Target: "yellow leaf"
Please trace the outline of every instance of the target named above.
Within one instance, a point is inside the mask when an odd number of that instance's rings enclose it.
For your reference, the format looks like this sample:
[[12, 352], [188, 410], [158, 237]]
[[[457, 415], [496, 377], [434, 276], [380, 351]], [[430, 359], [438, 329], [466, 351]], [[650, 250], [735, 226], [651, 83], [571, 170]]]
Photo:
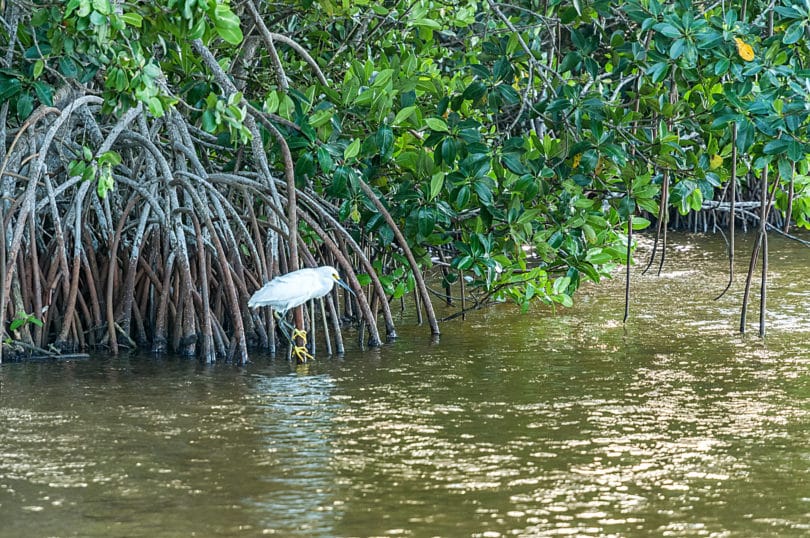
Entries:
[[349, 215], [349, 217], [355, 224], [359, 223], [361, 219], [361, 215], [358, 208], [357, 204], [354, 204], [351, 211]]
[[578, 153], [579, 154], [574, 155], [573, 159], [572, 160], [572, 168], [574, 168], [574, 169], [578, 167], [581, 161], [582, 155]]
[[735, 38], [736, 45], [738, 54], [742, 59], [748, 62], [752, 61], [755, 57], [753, 49], [750, 45], [746, 43], [740, 38]]
[[711, 170], [714, 170], [720, 167], [723, 163], [723, 159], [720, 155], [716, 154], [715, 154], [711, 156], [709, 166]]

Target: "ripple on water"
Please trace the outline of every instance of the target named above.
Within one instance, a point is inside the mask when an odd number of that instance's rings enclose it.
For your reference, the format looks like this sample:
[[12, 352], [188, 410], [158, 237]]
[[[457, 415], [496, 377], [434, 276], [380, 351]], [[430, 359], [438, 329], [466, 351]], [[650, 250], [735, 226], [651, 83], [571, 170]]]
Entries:
[[51, 412], [39, 412], [17, 408], [0, 408], [0, 475], [6, 481], [23, 481], [55, 488], [86, 487], [88, 479], [92, 479], [92, 470], [94, 463], [81, 452], [82, 439], [78, 434], [59, 432], [60, 427], [70, 423], [75, 418], [67, 414]]
[[[805, 536], [810, 526], [808, 431], [810, 426], [807, 294], [798, 283], [805, 270], [773, 274], [769, 336], [766, 340], [735, 334], [740, 282], [720, 301], [711, 300], [726, 284], [720, 250], [708, 254], [688, 240], [672, 249], [663, 276], [633, 274], [632, 317], [622, 325], [622, 279], [587, 289], [580, 306], [553, 314], [540, 307], [521, 317], [506, 306], [471, 314], [470, 322], [449, 328], [438, 346], [424, 344], [423, 328], [404, 326], [400, 340], [378, 351], [318, 361], [297, 370], [280, 361], [256, 362], [247, 368], [180, 368], [148, 359], [141, 362], [116, 359], [99, 370], [68, 367], [58, 380], [19, 375], [9, 382], [11, 372], [44, 372], [24, 365], [0, 372], [0, 508], [15, 515], [0, 530], [0, 536], [80, 534], [90, 536], [125, 535], [296, 536]], [[718, 274], [704, 279], [696, 264], [708, 264]]]

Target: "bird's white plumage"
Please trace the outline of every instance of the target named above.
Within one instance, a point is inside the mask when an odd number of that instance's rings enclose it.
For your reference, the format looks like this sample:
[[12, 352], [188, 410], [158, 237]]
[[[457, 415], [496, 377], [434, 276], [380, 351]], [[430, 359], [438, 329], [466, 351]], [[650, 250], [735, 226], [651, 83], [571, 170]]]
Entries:
[[291, 309], [312, 299], [322, 297], [329, 293], [336, 283], [348, 289], [345, 283], [341, 281], [337, 270], [329, 265], [324, 267], [302, 269], [278, 276], [267, 283], [253, 294], [248, 302], [248, 308], [254, 308], [265, 306], [270, 306], [282, 315]]

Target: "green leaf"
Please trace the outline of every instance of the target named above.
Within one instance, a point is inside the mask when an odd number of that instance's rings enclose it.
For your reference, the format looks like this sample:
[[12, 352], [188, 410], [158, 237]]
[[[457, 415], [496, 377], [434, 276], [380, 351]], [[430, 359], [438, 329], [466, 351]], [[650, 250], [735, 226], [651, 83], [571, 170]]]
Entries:
[[385, 160], [389, 159], [393, 153], [394, 135], [392, 129], [387, 126], [383, 126], [378, 129], [375, 137], [380, 156]]
[[586, 223], [587, 224], [583, 224], [581, 228], [585, 237], [587, 242], [592, 244], [597, 242], [598, 237], [593, 227]]
[[487, 91], [487, 86], [480, 81], [472, 81], [465, 89], [461, 97], [466, 100], [471, 100], [475, 102], [485, 95]]
[[797, 20], [790, 25], [785, 32], [782, 40], [783, 44], [789, 45], [798, 42], [804, 33], [804, 29], [806, 21], [804, 20]]
[[426, 18], [421, 18], [417, 19], [413, 19], [410, 21], [411, 25], [418, 27], [422, 27], [436, 30], [440, 30], [442, 27], [442, 25], [432, 19]]
[[453, 259], [452, 265], [457, 268], [463, 270], [469, 269], [473, 264], [474, 260], [471, 256], [467, 255], [457, 257]]
[[93, 9], [103, 15], [108, 15], [112, 12], [111, 7], [109, 0], [92, 0], [92, 5]]
[[210, 109], [204, 111], [201, 118], [202, 124], [203, 129], [207, 132], [211, 133], [215, 133], [217, 128], [217, 121], [215, 113]]
[[92, 9], [90, 0], [80, 0], [79, 6], [79, 10], [77, 12], [77, 17], [85, 17], [89, 15]]
[[781, 179], [784, 181], [789, 181], [793, 176], [794, 167], [788, 159], [780, 158], [777, 165]]
[[698, 211], [701, 209], [703, 200], [703, 194], [701, 189], [697, 188], [692, 191], [692, 193], [688, 196], [688, 200], [690, 204], [690, 208], [694, 211]]
[[34, 82], [34, 89], [38, 99], [43, 104], [47, 106], [53, 106], [53, 98], [52, 100], [53, 89], [51, 86], [41, 81]]
[[442, 189], [444, 185], [445, 173], [440, 172], [431, 177], [430, 190], [430, 194], [429, 201], [434, 200], [438, 196]]
[[295, 111], [295, 104], [290, 95], [284, 94], [282, 99], [280, 100], [278, 108], [278, 114], [287, 119], [291, 119]]
[[455, 203], [457, 208], [461, 209], [465, 209], [467, 208], [471, 198], [471, 191], [469, 185], [463, 185], [458, 191], [456, 195]]
[[349, 168], [346, 166], [337, 166], [334, 172], [331, 185], [327, 189], [327, 193], [331, 196], [339, 198], [343, 198], [348, 195], [349, 173]]
[[[305, 152], [300, 155], [295, 164], [296, 181], [303, 181], [316, 173], [315, 158], [311, 152]], [[338, 172], [336, 169], [335, 176], [336, 178], [338, 176]]]
[[801, 9], [796, 3], [796, 7], [780, 6], [774, 7], [774, 11], [787, 18], [792, 19], [800, 18], [804, 15], [797, 8]]
[[93, 180], [96, 176], [96, 167], [94, 163], [92, 163], [85, 168], [82, 174], [82, 181], [89, 181]]
[[122, 163], [122, 158], [118, 152], [111, 150], [104, 153], [98, 157], [98, 164], [102, 165], [116, 166]]
[[21, 91], [21, 85], [20, 81], [16, 78], [5, 78], [0, 75], [0, 102], [3, 102]]
[[431, 210], [424, 208], [418, 211], [417, 226], [419, 235], [426, 238], [431, 234], [435, 227], [435, 216]]
[[77, 65], [73, 59], [66, 56], [64, 56], [59, 59], [59, 70], [65, 77], [70, 78], [76, 78], [79, 73], [79, 69]]
[[629, 196], [625, 196], [619, 201], [618, 211], [623, 220], [629, 220], [629, 218], [635, 211], [635, 201]]
[[96, 26], [96, 30], [98, 33], [98, 39], [102, 42], [106, 39], [107, 35], [107, 19], [105, 15], [98, 11], [93, 10], [90, 14], [90, 21], [92, 25]]
[[527, 224], [538, 221], [542, 219], [542, 210], [536, 209], [531, 209], [524, 212], [517, 218], [516, 223], [518, 225], [522, 225]]
[[633, 230], [641, 230], [645, 229], [650, 226], [651, 222], [646, 218], [634, 216], [632, 222]]
[[787, 155], [790, 160], [794, 162], [798, 162], [804, 160], [806, 157], [806, 153], [805, 148], [803, 144], [793, 139], [788, 146]]
[[150, 97], [147, 102], [147, 105], [150, 112], [155, 118], [159, 118], [163, 116], [164, 110], [162, 103], [158, 97]]
[[417, 106], [413, 105], [401, 109], [396, 115], [393, 122], [393, 126], [398, 126], [413, 115], [417, 108]]
[[215, 29], [217, 33], [222, 39], [231, 44], [236, 45], [242, 42], [243, 36], [240, 26], [240, 19], [233, 13], [228, 5], [217, 3], [214, 12], [214, 19]]
[[200, 39], [204, 36], [206, 28], [208, 27], [208, 22], [206, 18], [200, 17], [194, 25], [189, 32], [189, 39]]
[[480, 202], [485, 206], [493, 206], [493, 197], [492, 192], [489, 186], [485, 181], [481, 180], [477, 180], [474, 184], [474, 189], [478, 197]]
[[33, 46], [25, 50], [23, 57], [26, 59], [34, 60], [40, 58], [46, 57], [52, 52], [52, 48], [48, 43], [44, 43], [38, 46]]
[[393, 69], [384, 69], [378, 73], [374, 79], [373, 83], [371, 85], [372, 88], [383, 88], [391, 81], [393, 73]]
[[659, 62], [654, 64], [647, 69], [646, 74], [650, 76], [653, 82], [657, 83], [662, 81], [666, 76], [669, 70], [669, 65], [664, 62]]
[[98, 178], [97, 187], [97, 193], [100, 198], [105, 198], [109, 192], [110, 192], [114, 189], [115, 183], [112, 174], [110, 165], [103, 165]]
[[345, 148], [344, 153], [344, 160], [349, 160], [355, 157], [359, 154], [361, 146], [361, 140], [358, 138], [352, 140], [352, 142]]
[[33, 97], [29, 94], [22, 94], [18, 99], [16, 105], [17, 116], [21, 120], [27, 119], [33, 110], [34, 106], [34, 102]]
[[675, 59], [679, 58], [682, 54], [684, 50], [686, 42], [684, 38], [680, 38], [675, 40], [670, 48], [669, 53], [670, 58], [674, 60]]
[[329, 173], [334, 167], [334, 162], [329, 152], [325, 147], [322, 146], [317, 149], [317, 157], [318, 161], [321, 171], [325, 174]]
[[743, 116], [733, 112], [726, 112], [716, 116], [711, 125], [711, 128], [714, 129], [724, 127], [731, 121], [736, 121]]
[[132, 26], [137, 28], [141, 28], [143, 18], [140, 14], [133, 12], [122, 13], [121, 18], [127, 25]]
[[708, 28], [698, 34], [697, 37], [698, 48], [702, 50], [706, 50], [714, 48], [721, 44], [723, 41], [723, 37], [722, 33]]
[[613, 256], [608, 252], [603, 251], [601, 248], [593, 248], [588, 251], [586, 258], [590, 263], [595, 264], [602, 264], [607, 263], [613, 261]]
[[309, 117], [308, 122], [312, 127], [317, 128], [321, 127], [331, 122], [333, 115], [333, 110], [329, 109], [320, 109], [313, 114]]
[[552, 290], [555, 295], [561, 295], [566, 291], [569, 286], [571, 282], [571, 277], [565, 276], [555, 279], [552, 288]]
[[790, 141], [783, 139], [779, 139], [770, 141], [764, 145], [763, 149], [763, 153], [767, 155], [772, 155], [781, 154], [786, 152], [789, 145], [790, 145]]
[[737, 147], [739, 151], [745, 153], [752, 144], [753, 144], [755, 136], [755, 128], [752, 122], [746, 118], [742, 118], [737, 121]]
[[671, 38], [678, 38], [682, 37], [682, 32], [677, 28], [671, 24], [667, 23], [658, 23], [653, 26], [653, 29], [665, 36]]
[[454, 165], [456, 157], [456, 143], [454, 139], [449, 136], [442, 141], [441, 146], [441, 152], [442, 160], [444, 164], [451, 167]]
[[76, 8], [80, 6], [80, 0], [69, 0], [69, 1], [65, 7], [64, 15], [63, 15], [65, 19], [69, 17]]
[[36, 79], [41, 75], [44, 69], [45, 65], [44, 61], [42, 59], [38, 59], [34, 64], [32, 72], [33, 74], [33, 78]]
[[730, 64], [729, 59], [725, 58], [721, 58], [714, 64], [714, 73], [716, 76], [720, 76], [728, 71]]
[[515, 153], [507, 153], [502, 156], [502, 162], [505, 167], [511, 171], [516, 174], [521, 175], [528, 173], [528, 170], [522, 162], [519, 155]]
[[496, 85], [495, 90], [500, 96], [506, 104], [511, 105], [515, 105], [520, 102], [520, 97], [516, 90], [510, 85], [505, 84], [501, 84], [497, 86]]
[[430, 117], [425, 119], [425, 122], [431, 130], [439, 132], [451, 133], [445, 121], [439, 118]]
[[478, 178], [487, 174], [491, 169], [490, 155], [485, 153], [481, 154], [470, 154], [459, 162], [459, 169], [465, 176]]
[[79, 176], [83, 176], [85, 170], [87, 166], [86, 162], [83, 160], [72, 160], [69, 165], [69, 176], [72, 177]]
[[279, 95], [277, 91], [270, 91], [265, 100], [264, 107], [265, 111], [271, 114], [276, 113], [279, 107], [280, 102]]

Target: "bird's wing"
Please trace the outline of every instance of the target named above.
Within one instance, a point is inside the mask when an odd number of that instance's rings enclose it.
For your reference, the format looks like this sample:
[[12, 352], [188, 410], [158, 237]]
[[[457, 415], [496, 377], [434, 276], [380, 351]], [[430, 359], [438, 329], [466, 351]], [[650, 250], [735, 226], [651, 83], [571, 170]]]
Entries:
[[276, 309], [285, 311], [295, 305], [305, 301], [300, 298], [306, 295], [306, 287], [301, 280], [300, 275], [293, 273], [286, 273], [275, 278], [267, 283], [254, 294], [249, 302], [249, 306], [253, 305], [256, 306], [268, 305]]

